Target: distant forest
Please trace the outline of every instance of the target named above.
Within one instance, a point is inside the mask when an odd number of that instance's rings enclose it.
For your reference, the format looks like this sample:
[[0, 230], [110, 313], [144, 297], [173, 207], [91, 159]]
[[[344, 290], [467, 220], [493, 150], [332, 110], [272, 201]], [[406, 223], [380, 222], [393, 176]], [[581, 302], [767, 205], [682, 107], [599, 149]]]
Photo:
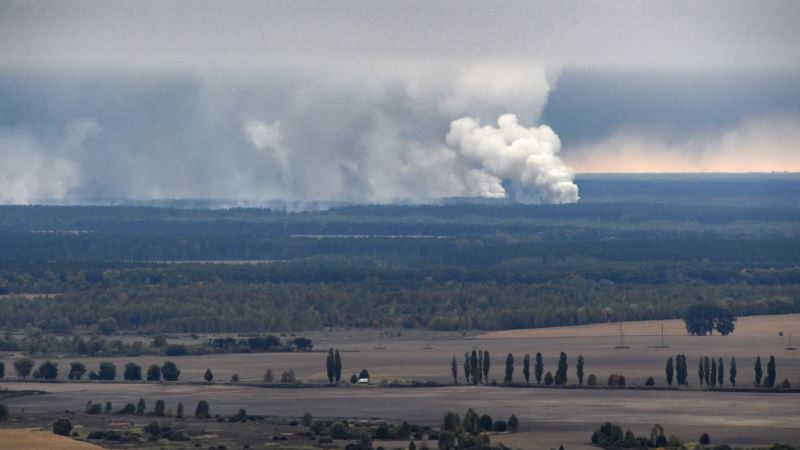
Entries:
[[[424, 328], [441, 330], [525, 328], [622, 320], [679, 318], [691, 304], [712, 303], [728, 307], [737, 315], [800, 312], [800, 208], [784, 207], [595, 203], [555, 206], [520, 205], [502, 202], [473, 203], [456, 201], [438, 206], [345, 206], [324, 211], [292, 213], [265, 209], [191, 209], [124, 206], [0, 206], [0, 326], [19, 329], [31, 325], [55, 333], [93, 329], [102, 319], [113, 319], [121, 330], [137, 332], [263, 332], [353, 326]], [[258, 264], [209, 264], [196, 261], [268, 260]], [[52, 298], [21, 297], [14, 294], [58, 294]]]

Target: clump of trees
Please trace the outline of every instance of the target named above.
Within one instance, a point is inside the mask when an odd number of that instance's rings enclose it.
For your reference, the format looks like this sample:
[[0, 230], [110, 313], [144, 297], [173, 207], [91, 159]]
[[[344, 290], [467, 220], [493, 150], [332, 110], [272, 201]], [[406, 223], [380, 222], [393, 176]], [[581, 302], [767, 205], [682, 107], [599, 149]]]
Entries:
[[622, 448], [662, 448], [667, 447], [680, 448], [682, 444], [680, 440], [676, 436], [672, 435], [667, 438], [662, 425], [656, 424], [652, 427], [649, 436], [636, 437], [633, 432], [629, 429], [623, 433], [622, 429], [619, 425], [608, 422], [604, 422], [592, 435], [591, 440], [594, 445], [607, 448], [611, 447]]
[[729, 309], [719, 306], [711, 304], [695, 304], [688, 308], [684, 314], [683, 319], [685, 323], [687, 331], [692, 335], [713, 335], [714, 329], [724, 336], [733, 332], [735, 327], [736, 318]]

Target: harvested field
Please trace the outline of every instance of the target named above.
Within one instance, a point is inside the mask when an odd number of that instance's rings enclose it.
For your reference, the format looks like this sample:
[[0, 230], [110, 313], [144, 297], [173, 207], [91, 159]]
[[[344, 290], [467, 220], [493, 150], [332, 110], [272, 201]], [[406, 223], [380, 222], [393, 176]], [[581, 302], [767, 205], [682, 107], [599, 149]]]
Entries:
[[0, 449], [53, 450], [81, 450], [96, 449], [103, 448], [86, 442], [77, 441], [67, 437], [56, 435], [48, 431], [44, 431], [39, 429], [0, 429]]

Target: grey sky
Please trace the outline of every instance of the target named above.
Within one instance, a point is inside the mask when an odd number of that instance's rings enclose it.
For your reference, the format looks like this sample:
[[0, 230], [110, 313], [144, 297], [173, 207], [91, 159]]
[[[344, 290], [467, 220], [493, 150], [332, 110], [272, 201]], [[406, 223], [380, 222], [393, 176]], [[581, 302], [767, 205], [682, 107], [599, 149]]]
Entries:
[[[800, 26], [800, 2], [587, 2], [485, 2], [342, 2], [320, 1], [255, 2], [139, 1], [0, 1], [0, 202], [22, 203], [49, 199], [200, 197], [250, 199], [385, 201], [467, 195], [496, 196], [501, 180], [513, 172], [531, 201], [573, 201], [547, 194], [571, 179], [559, 157], [576, 171], [705, 171], [800, 170]], [[475, 142], [464, 148], [444, 142], [453, 121], [466, 116], [496, 128], [499, 115], [513, 112], [536, 142], [527, 147], [493, 141], [489, 155]], [[533, 164], [524, 171], [509, 171], [509, 160]], [[486, 129], [475, 135], [492, 140], [500, 134]], [[558, 136], [532, 129], [547, 123]]]

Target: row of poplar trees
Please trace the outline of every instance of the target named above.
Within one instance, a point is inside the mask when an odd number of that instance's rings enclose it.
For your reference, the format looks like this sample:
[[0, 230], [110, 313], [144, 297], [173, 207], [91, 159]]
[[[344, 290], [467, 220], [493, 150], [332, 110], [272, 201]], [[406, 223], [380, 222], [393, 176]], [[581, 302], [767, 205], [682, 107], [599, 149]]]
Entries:
[[327, 356], [326, 365], [327, 377], [330, 383], [336, 382], [336, 383], [340, 382], [341, 378], [342, 370], [342, 361], [338, 349], [330, 348]]
[[[471, 383], [475, 385], [489, 383], [489, 374], [491, 366], [491, 357], [489, 351], [479, 350], [473, 350], [464, 354], [463, 373], [467, 384]], [[553, 382], [557, 385], [566, 385], [568, 380], [567, 374], [568, 366], [567, 356], [565, 352], [560, 352], [558, 365]], [[509, 353], [506, 357], [504, 383], [509, 384], [513, 383], [515, 360], [513, 354]], [[538, 351], [535, 356], [534, 369], [534, 374], [537, 384], [541, 384], [544, 371], [543, 355]], [[530, 384], [531, 359], [529, 354], [524, 354], [522, 372], [526, 383]], [[579, 383], [583, 385], [584, 373], [584, 358], [580, 355], [577, 360], [576, 371]], [[459, 365], [455, 354], [451, 362], [451, 372], [454, 384], [458, 384]], [[546, 384], [553, 384], [546, 381], [548, 377], [553, 378], [549, 371], [545, 377]]]
[[[700, 385], [710, 387], [723, 386], [725, 378], [725, 368], [723, 358], [712, 358], [705, 356], [699, 358], [697, 374]], [[673, 365], [673, 357], [668, 358], [666, 365], [666, 379], [669, 386], [673, 385], [673, 376], [677, 374], [677, 385], [688, 385], [686, 355], [678, 354]], [[770, 356], [767, 365], [767, 373], [764, 377], [761, 358], [757, 357], [754, 364], [755, 385], [772, 388], [776, 382], [776, 364], [774, 356]], [[737, 367], [735, 357], [731, 357], [728, 378], [732, 386], [736, 387]]]

